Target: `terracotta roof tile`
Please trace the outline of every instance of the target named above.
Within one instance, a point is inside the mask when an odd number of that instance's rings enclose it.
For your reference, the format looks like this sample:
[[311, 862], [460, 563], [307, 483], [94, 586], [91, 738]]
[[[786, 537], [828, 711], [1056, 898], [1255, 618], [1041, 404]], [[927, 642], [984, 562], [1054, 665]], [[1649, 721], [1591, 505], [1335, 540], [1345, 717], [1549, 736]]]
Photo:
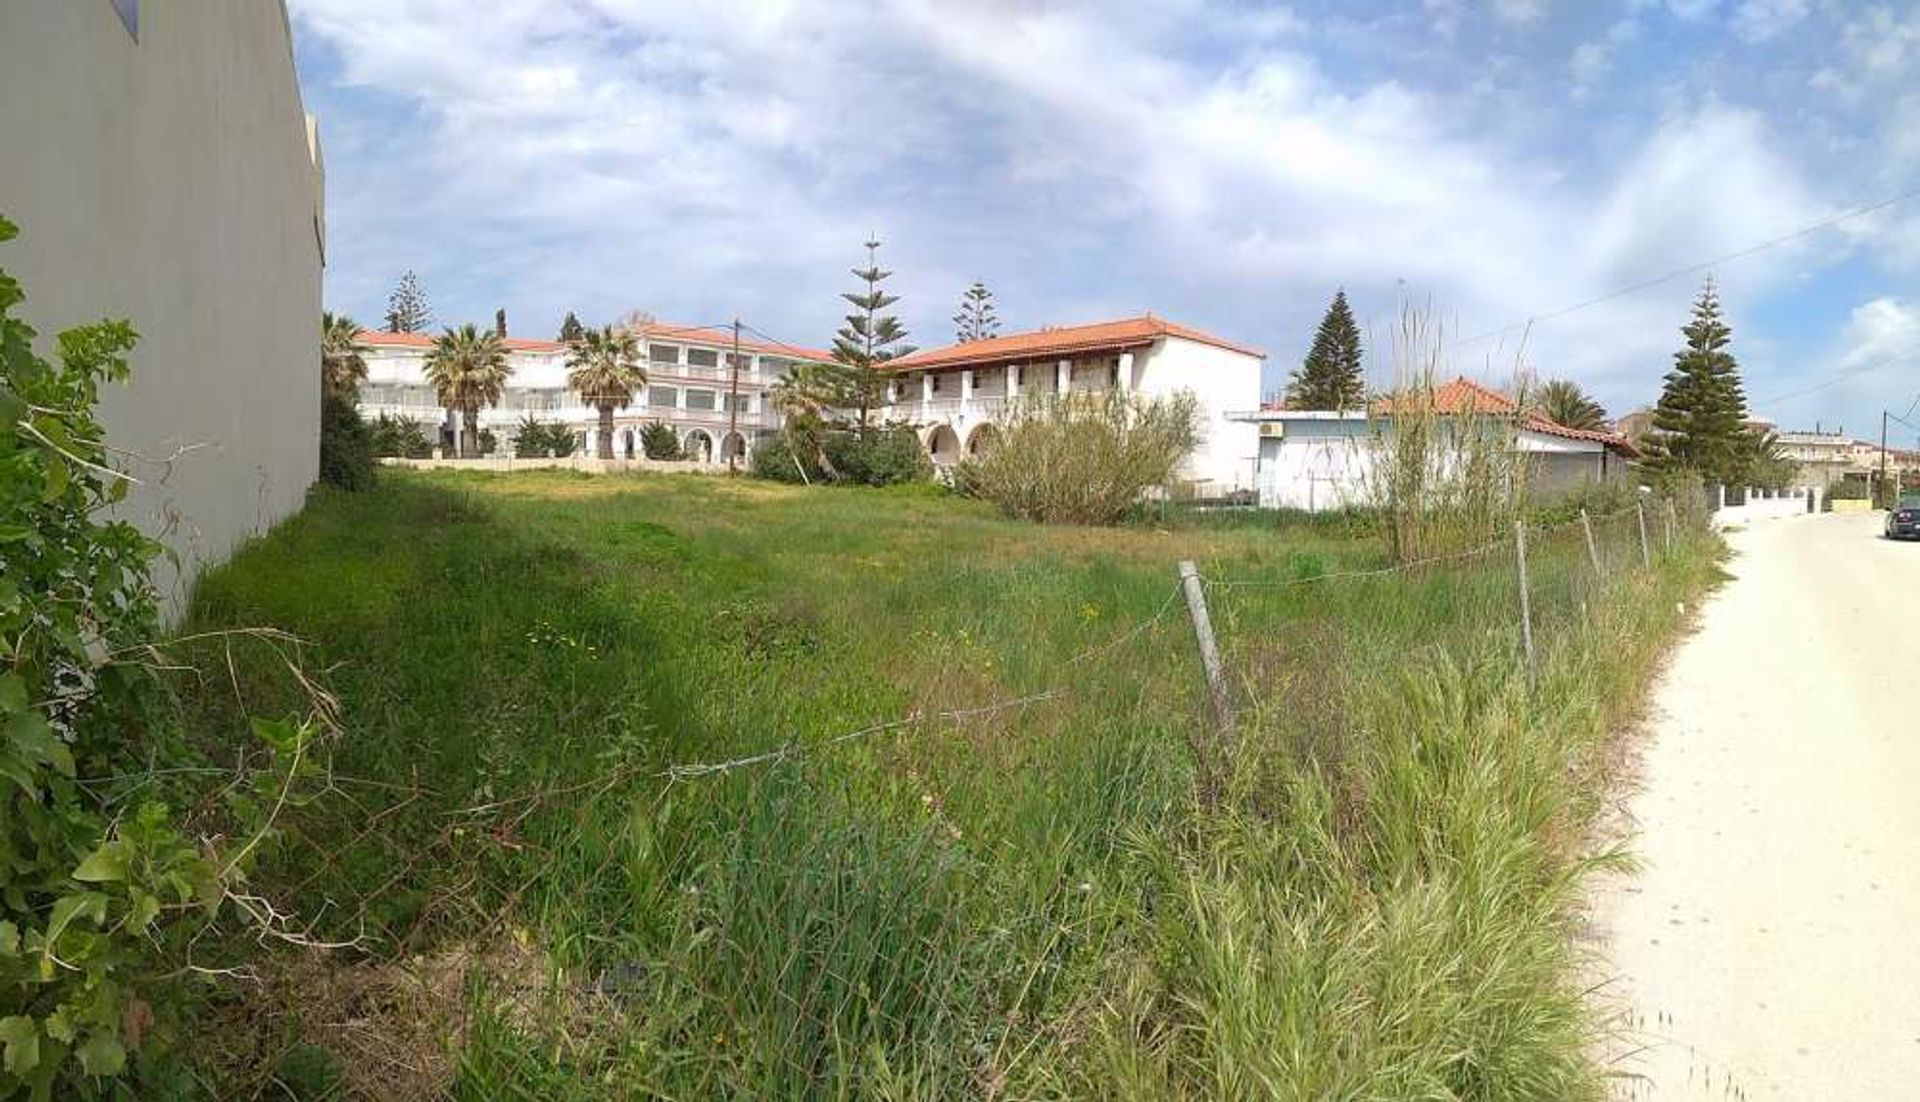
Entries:
[[1083, 325], [1041, 329], [921, 351], [888, 363], [888, 368], [899, 371], [921, 370], [931, 368], [973, 366], [1122, 351], [1149, 346], [1163, 337], [1177, 337], [1265, 359], [1262, 351], [1150, 315]]
[[[1432, 389], [1433, 412], [1443, 415], [1475, 413], [1503, 416], [1517, 416], [1518, 407], [1512, 398], [1499, 391], [1464, 377], [1456, 377]], [[1528, 414], [1521, 425], [1527, 430], [1568, 439], [1597, 442], [1631, 458], [1640, 453], [1626, 437], [1610, 432], [1577, 429], [1564, 426], [1537, 414]], [[1393, 398], [1374, 402], [1372, 410], [1377, 416], [1392, 412]]]
[[[730, 328], [682, 326], [656, 322], [643, 327], [640, 334], [644, 339], [700, 344], [725, 350], [731, 347], [733, 339]], [[401, 333], [363, 329], [360, 336], [362, 342], [373, 347], [430, 348], [437, 334], [427, 333]], [[773, 344], [743, 338], [739, 344], [743, 351], [792, 359], [825, 361], [831, 358], [829, 354], [820, 350]], [[524, 338], [509, 336], [504, 341], [510, 351], [537, 353], [556, 353], [564, 351], [566, 345], [557, 341]]]

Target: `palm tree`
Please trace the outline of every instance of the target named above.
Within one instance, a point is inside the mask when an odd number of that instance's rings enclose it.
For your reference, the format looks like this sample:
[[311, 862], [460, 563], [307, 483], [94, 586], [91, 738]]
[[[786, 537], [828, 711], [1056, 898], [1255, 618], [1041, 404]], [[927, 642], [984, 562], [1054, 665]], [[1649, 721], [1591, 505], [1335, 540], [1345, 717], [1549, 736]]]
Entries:
[[598, 411], [597, 457], [604, 460], [613, 459], [614, 410], [629, 406], [638, 390], [646, 384], [647, 377], [641, 365], [639, 340], [634, 331], [608, 326], [585, 329], [576, 340], [570, 343], [567, 364], [569, 386]]
[[826, 432], [837, 411], [846, 404], [847, 382], [841, 365], [802, 363], [793, 366], [785, 377], [770, 389], [768, 399], [774, 410], [782, 417], [784, 429], [795, 452], [805, 451], [811, 454], [819, 467], [829, 478], [837, 481], [839, 477], [824, 448]]
[[496, 333], [467, 324], [457, 330], [450, 328], [436, 338], [425, 360], [424, 373], [427, 382], [434, 387], [437, 398], [450, 412], [461, 414], [462, 430], [456, 441], [456, 454], [464, 456], [470, 449], [477, 454], [479, 444], [478, 417], [480, 409], [496, 405], [512, 369], [508, 362], [505, 345]]
[[1553, 422], [1568, 428], [1597, 431], [1605, 429], [1605, 409], [1584, 392], [1577, 383], [1563, 379], [1550, 381], [1542, 386], [1536, 396], [1535, 406], [1541, 414]]
[[365, 358], [366, 346], [359, 341], [363, 329], [348, 316], [323, 312], [322, 320], [321, 367], [323, 390], [326, 394], [345, 397], [354, 394], [367, 377], [368, 367]]

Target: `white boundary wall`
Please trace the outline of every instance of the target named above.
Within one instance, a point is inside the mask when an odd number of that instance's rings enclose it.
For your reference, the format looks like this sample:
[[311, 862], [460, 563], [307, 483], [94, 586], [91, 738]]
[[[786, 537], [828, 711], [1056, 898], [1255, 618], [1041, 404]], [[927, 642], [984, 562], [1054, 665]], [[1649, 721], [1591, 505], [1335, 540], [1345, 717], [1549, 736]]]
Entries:
[[1714, 487], [1718, 506], [1713, 512], [1712, 521], [1715, 526], [1725, 528], [1754, 521], [1776, 519], [1819, 512], [1821, 491], [1816, 488], [1799, 487], [1775, 492], [1770, 496], [1763, 496], [1764, 491], [1748, 489], [1745, 503], [1735, 506], [1725, 506], [1726, 492], [1724, 487]]
[[139, 480], [120, 512], [179, 555], [179, 574], [164, 557], [155, 568], [169, 614], [177, 613], [192, 576], [301, 506], [318, 467], [318, 355], [324, 238], [323, 179], [318, 141], [303, 111], [286, 12], [280, 0], [147, 0], [136, 5], [137, 35], [107, 0], [0, 0], [0, 211], [21, 227], [20, 238], [0, 248], [0, 264], [22, 281], [27, 298], [19, 314], [40, 332], [37, 349], [51, 354], [58, 331], [105, 318], [127, 319], [140, 334], [128, 385], [106, 387], [100, 411], [119, 464]]

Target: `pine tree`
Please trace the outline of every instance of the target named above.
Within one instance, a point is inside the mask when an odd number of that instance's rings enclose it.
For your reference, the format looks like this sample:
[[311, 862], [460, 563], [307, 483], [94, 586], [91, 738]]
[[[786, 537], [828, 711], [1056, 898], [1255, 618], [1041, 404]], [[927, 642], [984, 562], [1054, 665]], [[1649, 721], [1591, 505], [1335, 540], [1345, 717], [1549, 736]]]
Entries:
[[835, 360], [846, 367], [846, 400], [857, 412], [857, 423], [862, 434], [868, 429], [873, 409], [881, 404], [888, 379], [880, 365], [913, 352], [913, 347], [903, 343], [908, 334], [895, 315], [881, 313], [900, 299], [883, 291], [880, 285], [894, 273], [878, 268], [877, 251], [882, 242], [876, 238], [865, 243], [869, 256], [868, 267], [851, 272], [865, 284], [865, 291], [841, 295], [856, 311], [846, 316], [846, 323], [836, 334], [832, 351]]
[[1693, 318], [1682, 330], [1687, 343], [1674, 357], [1675, 366], [1666, 374], [1662, 392], [1643, 443], [1643, 466], [1661, 476], [1690, 471], [1709, 483], [1738, 484], [1744, 481], [1755, 451], [1750, 440], [1744, 391], [1735, 359], [1728, 350], [1732, 332], [1722, 318], [1720, 300], [1710, 277], [1693, 305]]
[[390, 296], [386, 319], [387, 331], [413, 333], [422, 332], [429, 328], [433, 321], [433, 315], [425, 295], [414, 272], [410, 268], [403, 275]]
[[952, 319], [956, 327], [956, 341], [963, 343], [988, 339], [998, 335], [999, 326], [992, 293], [982, 281], [976, 280], [963, 295], [959, 311]]
[[496, 336], [504, 340], [508, 336], [506, 310], [499, 307], [496, 311], [494, 329]]
[[571, 344], [581, 339], [586, 330], [573, 311], [568, 311], [558, 333], [558, 341], [567, 344]]
[[1360, 334], [1343, 290], [1337, 291], [1317, 330], [1310, 351], [1301, 366], [1292, 375], [1287, 389], [1286, 402], [1289, 408], [1305, 410], [1352, 410], [1361, 408], [1366, 398]]

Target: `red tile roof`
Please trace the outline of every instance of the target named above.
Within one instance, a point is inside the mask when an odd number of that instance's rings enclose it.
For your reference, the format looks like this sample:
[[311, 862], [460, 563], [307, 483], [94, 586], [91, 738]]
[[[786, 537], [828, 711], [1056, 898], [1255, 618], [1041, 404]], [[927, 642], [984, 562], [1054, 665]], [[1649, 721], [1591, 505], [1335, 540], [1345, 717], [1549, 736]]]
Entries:
[[1161, 338], [1176, 337], [1265, 359], [1265, 352], [1150, 315], [1076, 326], [1048, 328], [952, 345], [944, 348], [920, 351], [887, 363], [888, 368], [898, 371], [977, 366], [1123, 351], [1149, 346]]
[[[361, 343], [374, 347], [396, 347], [431, 348], [437, 334], [425, 333], [409, 333], [368, 330], [362, 330], [359, 336]], [[540, 352], [548, 353], [560, 351], [563, 347], [559, 342], [515, 337], [508, 336], [504, 342], [509, 351]]]
[[[705, 345], [727, 350], [733, 346], [733, 335], [730, 327], [703, 326], [683, 326], [655, 321], [642, 327], [642, 335], [649, 340], [676, 341]], [[822, 350], [749, 339], [743, 336], [738, 344], [742, 350], [759, 354], [777, 356], [798, 361], [825, 362], [832, 360], [831, 353]]]
[[[1519, 409], [1513, 399], [1504, 393], [1463, 377], [1456, 377], [1432, 389], [1432, 405], [1435, 413], [1443, 415], [1474, 413], [1516, 417]], [[1568, 439], [1596, 442], [1630, 457], [1639, 455], [1638, 451], [1626, 437], [1610, 432], [1579, 429], [1564, 426], [1536, 413], [1528, 413], [1520, 425], [1527, 430]], [[1373, 412], [1379, 414], [1392, 412], [1393, 399], [1374, 402]]]
[[[731, 328], [682, 326], [655, 322], [642, 327], [640, 334], [644, 339], [697, 344], [728, 351], [732, 346], [733, 338]], [[362, 343], [374, 347], [430, 348], [437, 333], [401, 333], [363, 329], [360, 335]], [[776, 344], [742, 338], [739, 345], [743, 351], [800, 360], [826, 361], [831, 355], [819, 350]], [[510, 351], [538, 353], [556, 353], [564, 351], [566, 345], [557, 341], [523, 338], [508, 336], [504, 342]]]

